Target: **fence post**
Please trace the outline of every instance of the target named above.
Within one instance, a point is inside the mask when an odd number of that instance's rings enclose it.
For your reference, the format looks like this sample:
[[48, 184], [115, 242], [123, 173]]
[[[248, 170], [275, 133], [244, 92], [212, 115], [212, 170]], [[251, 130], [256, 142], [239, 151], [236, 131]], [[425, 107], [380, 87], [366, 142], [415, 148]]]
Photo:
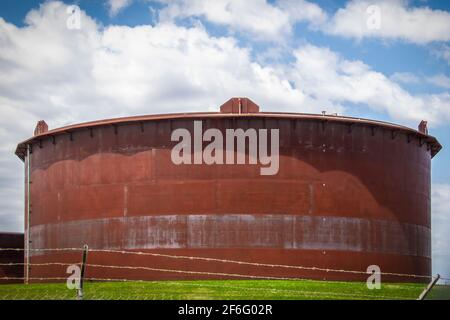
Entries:
[[433, 279], [432, 280], [420, 295], [417, 300], [424, 300], [427, 295], [429, 292], [438, 281], [440, 279], [440, 275], [438, 273], [437, 276]]
[[77, 300], [83, 300], [84, 291], [83, 293], [84, 278], [86, 265], [87, 256], [88, 252], [88, 246], [86, 243], [83, 247], [83, 252], [81, 269], [80, 278], [79, 287], [77, 291]]

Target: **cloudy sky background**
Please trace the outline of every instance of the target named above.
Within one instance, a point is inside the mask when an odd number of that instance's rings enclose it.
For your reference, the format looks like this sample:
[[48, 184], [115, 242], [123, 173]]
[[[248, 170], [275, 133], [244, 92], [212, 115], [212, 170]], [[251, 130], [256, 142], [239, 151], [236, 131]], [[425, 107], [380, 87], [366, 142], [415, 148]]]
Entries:
[[[38, 120], [45, 119], [51, 128], [89, 120], [139, 114], [217, 110], [220, 104], [233, 96], [249, 96], [266, 111], [329, 112], [394, 122], [416, 128], [421, 119], [429, 120], [430, 134], [437, 136], [445, 148], [432, 160], [433, 270], [450, 278], [450, 171], [448, 167], [450, 139], [450, 3], [445, 1], [413, 1], [391, 0], [354, 1], [252, 0], [243, 1], [227, 0], [206, 1], [194, 0], [81, 0], [77, 1], [1, 0], [0, 8], [0, 231], [23, 231], [23, 164], [14, 155], [16, 144], [30, 136]], [[82, 10], [78, 13], [70, 5], [78, 5]], [[380, 19], [379, 29], [376, 24], [378, 11]]]

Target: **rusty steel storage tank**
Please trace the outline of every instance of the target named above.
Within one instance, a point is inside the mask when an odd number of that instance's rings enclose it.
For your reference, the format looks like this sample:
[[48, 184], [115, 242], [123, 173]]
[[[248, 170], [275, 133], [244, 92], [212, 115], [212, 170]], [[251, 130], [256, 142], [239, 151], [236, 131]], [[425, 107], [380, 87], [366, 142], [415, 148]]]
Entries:
[[[30, 278], [66, 276], [66, 267], [44, 263], [61, 262], [79, 262], [82, 253], [69, 251], [41, 251], [32, 249], [80, 248], [86, 243], [89, 247], [87, 277], [117, 279], [187, 279], [240, 278], [236, 275], [352, 280], [366, 278], [365, 274], [320, 270], [314, 268], [366, 271], [368, 265], [378, 265], [382, 272], [430, 276], [431, 270], [430, 194], [430, 160], [441, 148], [439, 142], [427, 133], [425, 123], [417, 130], [384, 122], [333, 115], [259, 112], [259, 107], [249, 99], [233, 98], [223, 105], [220, 112], [154, 115], [105, 120], [74, 125], [48, 131], [45, 122], [39, 122], [34, 136], [18, 145], [16, 153], [25, 163], [26, 217], [25, 232], [30, 241], [25, 270]], [[172, 158], [173, 149], [179, 142], [173, 141], [173, 131], [183, 129], [194, 136], [212, 128], [225, 137], [227, 129], [253, 129], [257, 132], [278, 129], [279, 153], [278, 169], [270, 174], [261, 174], [262, 163], [251, 164], [248, 156], [244, 164], [206, 164], [200, 154], [211, 143], [203, 139], [198, 150], [192, 141], [193, 158], [198, 159], [190, 164], [175, 164]], [[156, 253], [161, 255], [133, 255], [117, 252], [122, 250]], [[387, 276], [383, 280], [414, 281], [421, 279]], [[269, 267], [257, 264], [270, 264], [300, 266], [307, 268]], [[91, 265], [128, 266], [140, 268], [122, 268], [96, 267]], [[171, 256], [214, 258], [210, 259], [175, 258]], [[251, 149], [247, 135], [246, 152]], [[235, 263], [223, 260], [241, 261], [250, 263]]]

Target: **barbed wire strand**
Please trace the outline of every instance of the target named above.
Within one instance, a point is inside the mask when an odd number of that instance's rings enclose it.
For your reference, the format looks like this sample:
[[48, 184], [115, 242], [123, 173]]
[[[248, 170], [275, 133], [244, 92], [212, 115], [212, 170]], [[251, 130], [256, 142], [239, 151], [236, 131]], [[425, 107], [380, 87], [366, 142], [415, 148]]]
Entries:
[[[96, 249], [90, 248], [88, 252], [99, 252], [123, 254], [127, 254], [142, 255], [167, 258], [178, 259], [199, 260], [213, 262], [231, 263], [236, 264], [268, 267], [277, 268], [285, 268], [317, 271], [343, 273], [362, 274], [368, 274], [364, 271], [340, 269], [304, 266], [293, 265], [273, 264], [252, 262], [235, 260], [224, 259], [204, 257], [192, 256], [174, 255], [137, 251], [132, 251], [108, 249]], [[429, 279], [431, 276], [412, 274], [385, 272], [375, 272], [371, 274], [378, 274], [402, 277], [423, 278]], [[30, 251], [44, 252], [61, 251], [82, 251], [82, 248], [29, 248]], [[0, 248], [0, 251], [20, 251], [25, 250], [24, 248]], [[441, 277], [442, 280], [450, 280], [450, 278]]]
[[[68, 265], [79, 264], [79, 262], [73, 263], [67, 263], [53, 262], [49, 262], [47, 263], [29, 263], [28, 265], [33, 266], [44, 266], [59, 265], [63, 266]], [[0, 266], [23, 266], [27, 265], [26, 263], [0, 263]]]
[[[113, 250], [105, 249], [93, 249], [89, 251], [96, 252], [107, 252], [123, 254], [149, 255], [152, 256], [179, 259], [198, 260], [237, 264], [244, 265], [261, 266], [265, 267], [278, 268], [285, 268], [306, 270], [317, 271], [360, 274], [364, 274], [367, 275], [367, 272], [363, 271], [351, 270], [339, 269], [327, 268], [291, 265], [274, 264], [251, 262], [234, 260], [213, 258], [206, 257], [188, 256], [172, 255], [155, 253], [136, 251]], [[387, 272], [379, 272], [379, 274], [408, 277], [426, 278], [430, 278], [429, 276], [412, 274], [393, 273]]]
[[[135, 269], [139, 269], [153, 271], [166, 271], [168, 272], [172, 269], [162, 269], [154, 268], [139, 266], [120, 266], [106, 265], [90, 264], [86, 265], [94, 267], [116, 268]], [[75, 264], [79, 264], [80, 262], [69, 263], [53, 262], [46, 263], [29, 263], [30, 266], [51, 266], [56, 265], [63, 266], [67, 266]], [[27, 263], [0, 263], [0, 266], [25, 266]], [[280, 278], [274, 277], [281, 280], [312, 280], [307, 278], [291, 278], [293, 277]], [[440, 277], [440, 281], [441, 280], [445, 281], [450, 279]], [[241, 275], [247, 277], [252, 277], [249, 275]], [[431, 276], [428, 278], [435, 278], [435, 276]], [[375, 272], [374, 274], [383, 274]], [[262, 278], [258, 276], [254, 277]], [[228, 273], [224, 275], [229, 275]]]

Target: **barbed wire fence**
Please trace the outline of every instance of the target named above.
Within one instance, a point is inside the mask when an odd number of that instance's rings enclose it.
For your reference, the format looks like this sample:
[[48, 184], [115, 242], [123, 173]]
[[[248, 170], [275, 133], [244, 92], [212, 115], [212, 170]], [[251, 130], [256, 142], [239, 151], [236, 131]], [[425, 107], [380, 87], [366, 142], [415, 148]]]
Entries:
[[[405, 278], [405, 282], [412, 282], [400, 287], [394, 284], [383, 283], [383, 290], [368, 290], [365, 282], [315, 281], [302, 277], [286, 277], [251, 274], [176, 269], [145, 265], [112, 265], [88, 262], [83, 265], [88, 270], [88, 274], [92, 274], [92, 270], [121, 271], [122, 277], [82, 277], [86, 285], [84, 299], [174, 299], [207, 298], [268, 299], [273, 297], [286, 299], [417, 299], [423, 292], [430, 280], [439, 284], [427, 292], [429, 296], [433, 296], [433, 290], [438, 291], [437, 298], [450, 298], [450, 278], [442, 277], [437, 278], [424, 275], [384, 272], [379, 272], [379, 276], [387, 276]], [[33, 269], [43, 267], [61, 267], [56, 276], [28, 277], [29, 285], [0, 285], [0, 299], [73, 299], [80, 298], [77, 290], [69, 290], [66, 284], [70, 275], [65, 272], [67, 267], [75, 265], [82, 267], [83, 263], [81, 261], [28, 263], [28, 267]], [[251, 266], [261, 268], [286, 269], [316, 272], [353, 274], [367, 277], [371, 275], [368, 271], [327, 268], [312, 266], [276, 264], [193, 256], [177, 255], [149, 252], [90, 248], [89, 253], [94, 253], [145, 256], [178, 260], [196, 261]], [[254, 280], [253, 282], [213, 281], [196, 280], [174, 281], [151, 281], [127, 277], [129, 271], [154, 272], [169, 274], [184, 275], [190, 279], [194, 276], [218, 279]], [[84, 248], [45, 248], [33, 249], [29, 248], [31, 252], [49, 253], [82, 252]], [[0, 263], [0, 267], [27, 267], [27, 263], [19, 262]], [[25, 277], [6, 277], [0, 277], [0, 283], [5, 281], [24, 282]], [[21, 251], [25, 249], [11, 248], [0, 248], [0, 251]], [[422, 282], [417, 284], [418, 278]]]

